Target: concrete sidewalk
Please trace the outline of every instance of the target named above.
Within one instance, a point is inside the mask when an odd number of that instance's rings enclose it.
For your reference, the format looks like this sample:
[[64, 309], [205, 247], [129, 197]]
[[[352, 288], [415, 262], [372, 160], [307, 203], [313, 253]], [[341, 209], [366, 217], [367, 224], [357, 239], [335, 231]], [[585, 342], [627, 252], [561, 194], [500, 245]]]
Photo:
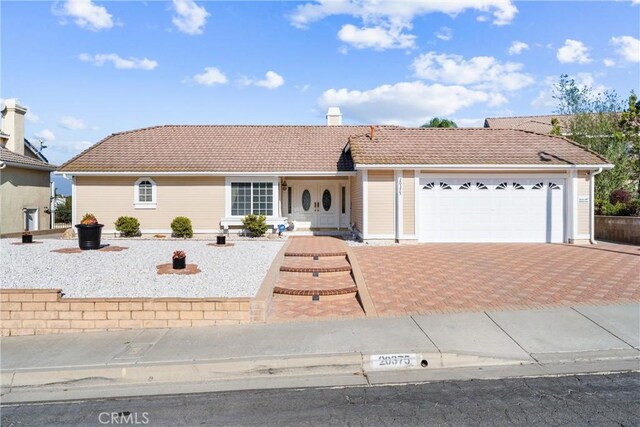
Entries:
[[368, 385], [395, 382], [416, 382], [450, 378], [476, 378], [640, 369], [640, 304], [538, 310], [489, 312], [281, 324], [270, 324], [52, 335], [4, 338], [0, 339], [2, 403], [153, 394], [281, 387]]

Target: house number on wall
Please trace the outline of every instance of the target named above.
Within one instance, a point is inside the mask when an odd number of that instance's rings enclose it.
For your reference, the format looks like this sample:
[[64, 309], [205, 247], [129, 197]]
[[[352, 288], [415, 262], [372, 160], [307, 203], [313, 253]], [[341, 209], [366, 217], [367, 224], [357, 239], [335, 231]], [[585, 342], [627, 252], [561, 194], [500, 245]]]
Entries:
[[589, 201], [589, 196], [578, 196], [578, 202], [583, 203], [588, 203]]

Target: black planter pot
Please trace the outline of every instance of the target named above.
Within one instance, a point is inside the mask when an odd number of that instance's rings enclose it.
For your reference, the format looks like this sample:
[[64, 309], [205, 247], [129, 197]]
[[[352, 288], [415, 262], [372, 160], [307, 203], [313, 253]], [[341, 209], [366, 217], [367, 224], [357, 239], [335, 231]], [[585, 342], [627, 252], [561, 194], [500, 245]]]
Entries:
[[33, 235], [29, 234], [30, 235], [22, 235], [22, 243], [32, 243], [33, 241]]
[[217, 244], [220, 245], [225, 245], [226, 243], [226, 236], [217, 236]]
[[186, 258], [174, 258], [172, 262], [172, 265], [173, 269], [184, 269], [186, 266]]
[[78, 224], [74, 227], [76, 227], [78, 231], [78, 241], [80, 249], [85, 250], [94, 250], [100, 248], [101, 238], [101, 234], [104, 224]]

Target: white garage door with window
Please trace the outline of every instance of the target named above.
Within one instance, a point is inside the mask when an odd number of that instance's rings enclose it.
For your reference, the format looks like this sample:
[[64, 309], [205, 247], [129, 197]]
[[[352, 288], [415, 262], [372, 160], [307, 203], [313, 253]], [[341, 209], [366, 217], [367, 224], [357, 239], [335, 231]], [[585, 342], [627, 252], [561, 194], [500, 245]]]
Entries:
[[533, 178], [501, 177], [500, 178], [462, 177], [450, 178], [424, 175], [420, 180], [419, 192], [420, 196], [419, 229], [420, 241], [425, 242], [548, 242], [561, 243], [564, 239], [564, 178]]

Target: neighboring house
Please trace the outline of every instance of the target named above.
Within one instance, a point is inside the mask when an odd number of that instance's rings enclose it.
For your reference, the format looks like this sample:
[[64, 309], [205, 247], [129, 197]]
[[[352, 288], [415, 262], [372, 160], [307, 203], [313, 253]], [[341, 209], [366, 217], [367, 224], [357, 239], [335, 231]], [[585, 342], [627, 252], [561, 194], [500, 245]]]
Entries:
[[565, 115], [546, 115], [544, 116], [496, 117], [492, 118], [485, 118], [484, 125], [485, 128], [501, 129], [514, 129], [530, 131], [545, 134], [551, 134], [553, 127], [551, 121], [555, 118], [559, 120], [560, 129], [560, 133], [565, 136], [570, 134], [570, 129], [569, 120], [571, 116]]
[[50, 229], [50, 204], [51, 186], [50, 173], [57, 167], [48, 163], [45, 157], [31, 144], [24, 137], [24, 116], [27, 109], [17, 104], [15, 99], [5, 100], [5, 107], [2, 112], [3, 124], [0, 134], [0, 234], [19, 232], [25, 230], [43, 230]]
[[105, 226], [105, 232], [113, 232], [113, 223], [121, 214], [139, 218], [142, 233], [170, 233], [170, 223], [176, 215], [190, 216], [196, 233], [216, 233], [223, 229], [239, 229], [242, 217], [248, 213], [265, 214], [270, 225], [293, 224], [295, 230], [334, 230], [355, 229], [364, 240], [377, 239], [422, 242], [589, 242], [593, 228], [593, 173], [612, 167], [607, 160], [562, 137], [510, 129], [443, 129], [354, 126], [342, 126], [338, 111], [327, 115], [328, 126], [159, 126], [113, 134], [61, 166], [57, 173], [73, 177], [73, 208], [74, 224], [83, 213], [92, 211]]

